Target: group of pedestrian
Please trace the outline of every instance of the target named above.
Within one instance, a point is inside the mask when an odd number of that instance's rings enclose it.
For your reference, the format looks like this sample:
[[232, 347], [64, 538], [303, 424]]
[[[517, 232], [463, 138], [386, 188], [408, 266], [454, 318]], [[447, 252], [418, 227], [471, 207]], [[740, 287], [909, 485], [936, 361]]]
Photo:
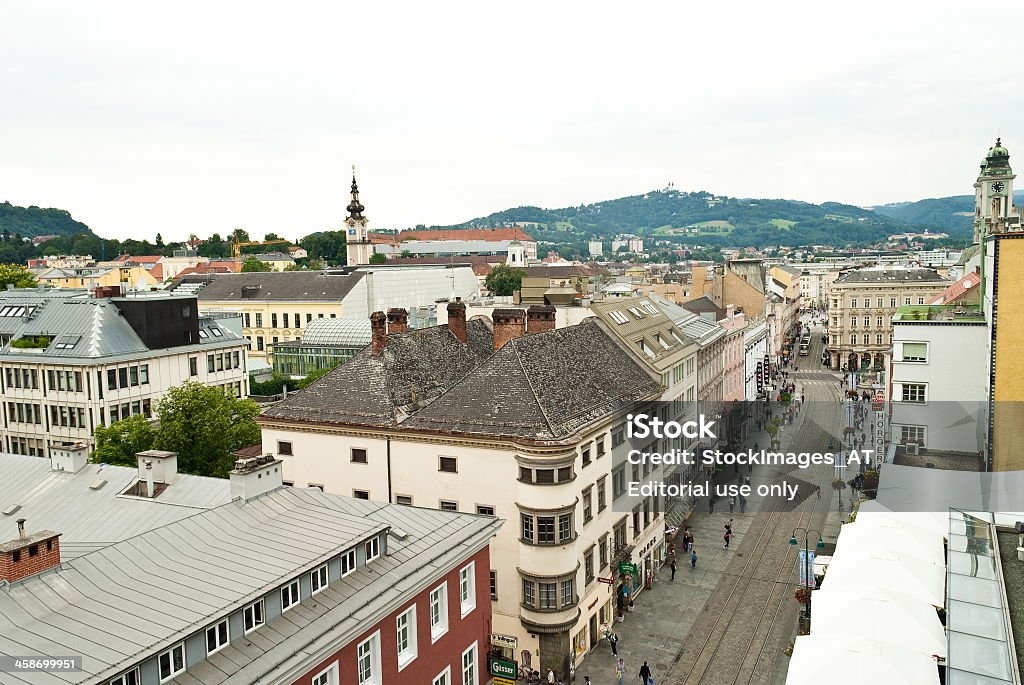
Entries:
[[[639, 671], [639, 676], [641, 685], [654, 685], [654, 680], [651, 669], [645, 660]], [[624, 661], [620, 658], [615, 665], [615, 671], [618, 685], [625, 685], [625, 680], [626, 674]], [[590, 681], [589, 676], [584, 676], [584, 685], [590, 685]]]

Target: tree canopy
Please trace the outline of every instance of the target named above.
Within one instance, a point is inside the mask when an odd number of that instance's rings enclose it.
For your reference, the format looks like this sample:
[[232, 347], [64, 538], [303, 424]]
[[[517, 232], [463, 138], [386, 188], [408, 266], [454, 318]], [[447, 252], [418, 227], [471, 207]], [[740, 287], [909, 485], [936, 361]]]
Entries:
[[152, 448], [177, 452], [179, 471], [202, 476], [226, 477], [233, 467], [234, 459], [232, 452], [246, 446], [260, 442], [260, 430], [255, 421], [259, 413], [257, 405], [249, 399], [238, 399], [220, 389], [190, 381], [170, 389], [156, 407], [159, 427], [154, 431], [145, 417], [138, 415], [98, 428], [95, 433], [97, 445], [92, 457], [97, 462], [135, 466], [137, 452]]
[[246, 257], [242, 264], [241, 271], [246, 273], [249, 272], [268, 272], [272, 271], [272, 267], [269, 263], [261, 261], [255, 257]]
[[487, 290], [492, 294], [498, 296], [511, 296], [516, 291], [521, 289], [521, 282], [526, 273], [524, 270], [504, 264], [499, 264], [493, 268], [490, 274], [486, 277], [484, 285]]
[[388, 260], [387, 255], [380, 253], [374, 253], [369, 259], [369, 264], [385, 264]]
[[37, 286], [37, 280], [33, 274], [24, 266], [20, 264], [0, 264], [0, 290], [6, 289], [8, 285], [12, 285], [17, 288], [31, 288]]

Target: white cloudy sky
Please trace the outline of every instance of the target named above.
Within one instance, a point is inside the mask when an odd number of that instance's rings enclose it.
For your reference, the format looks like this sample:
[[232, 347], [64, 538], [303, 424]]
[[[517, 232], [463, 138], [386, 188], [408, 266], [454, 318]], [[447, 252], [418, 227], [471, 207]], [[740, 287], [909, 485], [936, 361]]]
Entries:
[[0, 6], [0, 201], [66, 208], [103, 236], [180, 238], [243, 226], [256, 236], [272, 230], [291, 237], [341, 225], [352, 163], [356, 165], [371, 227], [453, 223], [523, 203], [557, 207], [635, 194], [667, 185], [732, 195], [870, 204], [970, 192], [977, 164], [999, 131], [1012, 151], [1024, 148], [1024, 85], [1013, 47], [1024, 13], [1019, 2], [681, 2], [656, 3], [545, 1], [266, 3], [12, 2]]

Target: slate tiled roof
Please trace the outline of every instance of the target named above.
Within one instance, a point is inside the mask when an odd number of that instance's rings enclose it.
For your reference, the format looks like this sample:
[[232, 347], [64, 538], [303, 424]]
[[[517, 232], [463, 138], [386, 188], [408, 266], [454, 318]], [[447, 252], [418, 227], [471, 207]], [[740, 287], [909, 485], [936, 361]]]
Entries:
[[522, 268], [527, 277], [539, 277], [555, 279], [560, 278], [583, 276], [591, 276], [595, 274], [587, 267], [580, 265], [569, 265], [565, 266], [534, 266]]
[[191, 292], [196, 284], [202, 286], [196, 293], [200, 301], [250, 300], [255, 301], [290, 301], [305, 300], [320, 301], [327, 300], [340, 302], [364, 276], [362, 272], [324, 274], [319, 271], [291, 271], [287, 272], [221, 273], [187, 276], [176, 283], [174, 290], [184, 287]]
[[933, 269], [914, 268], [910, 269], [898, 268], [885, 268], [881, 269], [862, 269], [850, 271], [837, 278], [837, 284], [854, 283], [907, 283], [916, 282], [940, 284], [947, 281]]
[[444, 325], [389, 337], [386, 349], [378, 358], [367, 348], [320, 380], [263, 413], [261, 420], [280, 420], [307, 423], [366, 425], [419, 432], [514, 438], [547, 442], [569, 441], [576, 430], [634, 401], [659, 393], [659, 380], [643, 368], [595, 318], [574, 326], [515, 339], [494, 353], [491, 322], [476, 316], [467, 323], [469, 344], [461, 345]]
[[597, 320], [588, 320], [578, 325], [516, 339], [507, 344], [454, 388], [404, 422], [408, 428], [470, 435], [479, 434], [515, 437], [548, 442], [571, 438], [576, 431], [593, 421], [632, 402], [659, 392], [660, 384], [613, 340]]
[[385, 427], [395, 426], [410, 413], [414, 394], [416, 404], [422, 408], [459, 382], [493, 353], [493, 336], [489, 321], [474, 317], [467, 322], [468, 344], [463, 345], [450, 332], [447, 326], [438, 326], [412, 331], [406, 335], [389, 335], [387, 346], [380, 356], [374, 356], [368, 346], [329, 374], [265, 412], [263, 417], [335, 424], [352, 424]]

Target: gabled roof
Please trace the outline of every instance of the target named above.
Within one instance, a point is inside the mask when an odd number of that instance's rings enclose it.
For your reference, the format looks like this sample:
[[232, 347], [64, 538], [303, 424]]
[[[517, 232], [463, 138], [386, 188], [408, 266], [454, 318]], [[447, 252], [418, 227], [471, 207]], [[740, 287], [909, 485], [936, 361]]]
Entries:
[[436, 241], [454, 240], [459, 241], [494, 241], [515, 240], [537, 242], [521, 228], [492, 228], [490, 229], [463, 229], [419, 230], [403, 231], [398, 234], [369, 233], [368, 237], [371, 242], [377, 244], [391, 244], [405, 240]]
[[[221, 273], [187, 276], [176, 283], [173, 290], [181, 288], [196, 293], [200, 301], [248, 300], [259, 301], [303, 300], [320, 301], [326, 300], [340, 302], [362, 278], [364, 273], [359, 271], [327, 274], [321, 271], [289, 271], [285, 272]], [[195, 285], [203, 286], [196, 292]]]
[[707, 294], [700, 297], [683, 303], [682, 307], [691, 312], [699, 315], [703, 313], [714, 313], [716, 321], [725, 318], [726, 312], [725, 308], [719, 307]]
[[838, 284], [855, 283], [910, 283], [915, 282], [940, 284], [947, 281], [933, 269], [919, 268], [868, 268], [850, 271], [843, 274], [834, 282]]
[[414, 401], [420, 407], [427, 405], [459, 382], [493, 352], [493, 336], [489, 321], [475, 317], [467, 322], [468, 344], [462, 345], [445, 325], [413, 330], [406, 334], [388, 336], [387, 345], [381, 356], [373, 355], [368, 346], [333, 371], [301, 391], [289, 395], [287, 399], [263, 413], [264, 417], [333, 424], [352, 424], [385, 427], [394, 427], [411, 412]]
[[572, 438], [575, 432], [595, 420], [660, 391], [659, 382], [624, 351], [598, 321], [590, 318], [581, 324], [512, 340], [455, 387], [407, 420], [403, 426], [413, 429], [468, 435], [502, 436], [547, 442]]
[[927, 300], [926, 304], [942, 304], [951, 303], [961, 298], [965, 295], [975, 290], [980, 286], [981, 278], [979, 274], [975, 273], [970, 273], [960, 279], [941, 293], [932, 298]]

